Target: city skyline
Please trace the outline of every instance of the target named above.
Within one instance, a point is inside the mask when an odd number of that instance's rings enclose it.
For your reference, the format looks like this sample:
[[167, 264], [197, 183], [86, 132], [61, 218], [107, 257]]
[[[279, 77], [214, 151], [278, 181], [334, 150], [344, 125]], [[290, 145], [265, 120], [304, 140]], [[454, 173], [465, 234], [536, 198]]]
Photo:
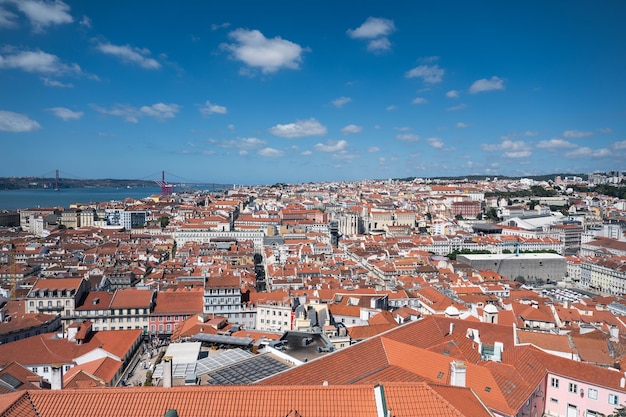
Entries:
[[163, 170], [192, 181], [245, 184], [475, 175], [508, 176], [626, 170], [625, 50], [626, 29], [622, 22], [626, 9], [624, 2], [480, 2], [343, 2], [338, 5], [325, 1], [310, 4], [241, 2], [237, 4], [150, 2], [101, 2], [0, 0], [0, 135], [4, 155], [0, 176], [39, 176], [57, 169], [82, 178], [145, 178]]

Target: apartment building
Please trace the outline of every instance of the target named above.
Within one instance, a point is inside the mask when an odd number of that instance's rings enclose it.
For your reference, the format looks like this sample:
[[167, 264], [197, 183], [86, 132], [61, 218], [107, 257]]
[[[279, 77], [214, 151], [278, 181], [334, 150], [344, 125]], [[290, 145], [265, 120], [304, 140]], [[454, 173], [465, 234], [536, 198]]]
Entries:
[[203, 313], [212, 316], [219, 316], [227, 318], [232, 323], [240, 323], [242, 310], [241, 282], [239, 277], [232, 275], [214, 275], [206, 278], [204, 289], [204, 298]]
[[50, 314], [60, 314], [65, 327], [74, 317], [74, 311], [88, 290], [89, 286], [88, 281], [82, 278], [38, 278], [28, 293], [26, 299], [25, 312], [29, 314], [39, 313]]

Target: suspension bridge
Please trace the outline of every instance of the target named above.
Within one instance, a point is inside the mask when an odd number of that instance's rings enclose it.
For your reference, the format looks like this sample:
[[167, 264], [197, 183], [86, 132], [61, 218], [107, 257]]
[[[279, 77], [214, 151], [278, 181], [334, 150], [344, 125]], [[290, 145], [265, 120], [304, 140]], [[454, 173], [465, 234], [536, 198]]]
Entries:
[[68, 180], [72, 182], [86, 182], [92, 185], [100, 183], [112, 182], [121, 183], [141, 183], [145, 185], [152, 183], [159, 187], [162, 195], [167, 195], [172, 194], [177, 190], [207, 190], [213, 192], [235, 188], [237, 185], [230, 183], [215, 183], [196, 180], [181, 177], [163, 170], [140, 178], [130, 179], [92, 179], [84, 178], [57, 169], [35, 177], [30, 177], [34, 180], [44, 181], [47, 188], [53, 188], [57, 190], [67, 185]]

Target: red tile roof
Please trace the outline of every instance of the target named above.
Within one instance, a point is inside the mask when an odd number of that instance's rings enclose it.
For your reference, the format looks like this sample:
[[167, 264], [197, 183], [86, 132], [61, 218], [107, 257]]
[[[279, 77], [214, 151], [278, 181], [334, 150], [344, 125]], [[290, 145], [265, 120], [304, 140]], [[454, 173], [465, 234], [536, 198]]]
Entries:
[[[134, 417], [148, 417], [163, 416], [169, 410], [176, 410], [179, 416], [260, 417], [273, 416], [378, 417], [374, 385], [368, 385], [262, 387], [258, 386], [222, 386], [161, 388], [153, 387], [120, 388], [52, 391], [37, 391], [0, 396], [0, 414], [4, 417], [66, 416], [81, 417], [111, 417], [130, 414]], [[432, 386], [424, 383], [390, 383], [382, 385], [388, 411], [396, 417], [456, 416], [481, 417], [491, 415], [468, 388]]]

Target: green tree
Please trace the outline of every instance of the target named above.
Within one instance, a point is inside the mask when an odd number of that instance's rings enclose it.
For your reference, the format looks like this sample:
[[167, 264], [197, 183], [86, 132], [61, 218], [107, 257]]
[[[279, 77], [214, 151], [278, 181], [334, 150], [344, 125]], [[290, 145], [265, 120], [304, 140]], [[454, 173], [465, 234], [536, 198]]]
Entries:
[[168, 226], [169, 224], [169, 217], [167, 216], [162, 216], [160, 217], [159, 218], [159, 223], [161, 228], [164, 228]]

